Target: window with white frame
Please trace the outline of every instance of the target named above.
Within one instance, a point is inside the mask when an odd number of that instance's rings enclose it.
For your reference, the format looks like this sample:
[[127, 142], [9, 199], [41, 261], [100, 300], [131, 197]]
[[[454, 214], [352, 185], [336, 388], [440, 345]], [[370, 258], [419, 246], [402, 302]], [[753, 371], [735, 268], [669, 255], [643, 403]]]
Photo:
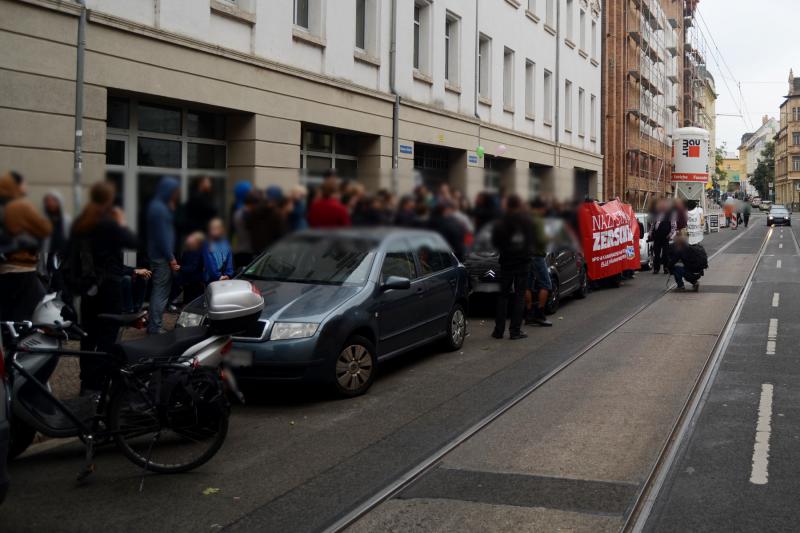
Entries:
[[592, 20], [591, 27], [591, 56], [593, 59], [597, 59], [597, 41], [598, 43], [597, 34], [597, 29], [598, 25], [596, 20]]
[[597, 113], [597, 99], [595, 95], [591, 95], [590, 100], [590, 140], [596, 141], [597, 135], [597, 119], [596, 115]]
[[525, 113], [527, 118], [534, 118], [535, 114], [535, 63], [530, 60], [526, 60], [525, 73]]
[[356, 4], [356, 13], [355, 20], [356, 24], [355, 43], [356, 48], [362, 50], [366, 50], [366, 33], [367, 25], [366, 16], [367, 0], [355, 0]]
[[573, 128], [573, 114], [572, 91], [572, 82], [568, 80], [565, 80], [564, 91], [564, 128], [566, 132], [571, 132]]
[[322, 4], [322, 0], [293, 0], [293, 21], [295, 28], [303, 30], [320, 37], [323, 33], [323, 26], [322, 19], [323, 15]]
[[585, 92], [583, 88], [579, 88], [578, 93], [578, 133], [581, 137], [585, 136]]
[[565, 11], [566, 23], [566, 36], [569, 40], [574, 42], [574, 20], [573, 16], [574, 12], [574, 0], [566, 0], [566, 7]]
[[431, 7], [429, 2], [422, 0], [418, 0], [414, 5], [413, 36], [413, 66], [415, 70], [427, 74], [430, 70], [430, 49]]
[[310, 31], [310, 5], [311, 0], [294, 0], [294, 25]]
[[515, 55], [513, 50], [506, 47], [504, 49], [503, 76], [503, 101], [504, 109], [509, 110], [513, 110], [514, 106], [514, 59]]
[[792, 137], [793, 135], [793, 142], [792, 144], [796, 146], [796, 145], [800, 145], [800, 132], [793, 132]]
[[545, 69], [543, 80], [543, 95], [544, 103], [543, 118], [546, 123], [552, 124], [553, 116], [553, 76], [551, 72]]
[[447, 12], [445, 23], [445, 79], [450, 86], [459, 86], [459, 70], [460, 62], [459, 58], [460, 42], [460, 19], [454, 14]]
[[586, 14], [585, 10], [581, 9], [579, 17], [579, 33], [580, 31], [579, 40], [579, 44], [580, 50], [586, 51]]
[[800, 170], [800, 157], [798, 156], [793, 156], [792, 163], [792, 170], [796, 172]]
[[491, 74], [491, 39], [482, 34], [479, 37], [478, 57], [479, 69], [479, 78], [478, 89], [480, 98], [488, 99], [491, 97], [490, 92], [491, 82], [490, 78]]
[[527, 10], [532, 13], [535, 14], [537, 13], [537, 0], [528, 0], [527, 6]]
[[555, 8], [554, 4], [555, 0], [546, 0], [546, 11], [545, 22], [549, 27], [554, 27], [555, 12]]

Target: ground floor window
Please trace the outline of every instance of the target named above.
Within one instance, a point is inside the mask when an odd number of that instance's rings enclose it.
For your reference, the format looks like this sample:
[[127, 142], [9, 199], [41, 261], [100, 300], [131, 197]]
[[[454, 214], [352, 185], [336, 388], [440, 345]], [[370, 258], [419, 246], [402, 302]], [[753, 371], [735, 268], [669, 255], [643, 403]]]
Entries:
[[123, 206], [133, 226], [143, 236], [144, 210], [154, 194], [158, 183], [163, 176], [174, 176], [180, 180], [182, 196], [185, 200], [196, 183], [205, 176], [210, 176], [219, 214], [226, 211], [226, 184], [227, 152], [225, 115], [218, 112], [176, 105], [167, 105], [133, 97], [109, 96], [107, 104], [106, 177], [117, 185], [117, 204]]
[[320, 182], [324, 173], [328, 170], [335, 169], [338, 175], [346, 179], [355, 179], [357, 175], [358, 163], [358, 155], [361, 142], [361, 136], [355, 134], [330, 130], [309, 126], [302, 129], [302, 138], [300, 167], [304, 169], [303, 176], [304, 183], [315, 184]]
[[450, 161], [450, 150], [437, 146], [415, 143], [414, 152], [414, 168], [418, 175], [417, 184], [423, 184], [431, 190], [436, 190], [441, 184], [449, 181]]

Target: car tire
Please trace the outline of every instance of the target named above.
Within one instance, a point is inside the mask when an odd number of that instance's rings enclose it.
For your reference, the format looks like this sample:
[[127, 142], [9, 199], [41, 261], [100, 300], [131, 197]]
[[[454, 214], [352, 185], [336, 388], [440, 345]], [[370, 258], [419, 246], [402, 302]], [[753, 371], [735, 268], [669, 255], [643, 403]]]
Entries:
[[554, 314], [558, 310], [560, 303], [560, 290], [558, 280], [555, 276], [551, 276], [551, 282], [552, 288], [548, 296], [548, 299], [545, 306], [545, 314], [550, 315]]
[[459, 303], [455, 303], [447, 318], [446, 329], [446, 335], [443, 341], [444, 348], [448, 351], [455, 351], [461, 348], [467, 335], [467, 322], [466, 313], [463, 305]]
[[332, 368], [332, 373], [334, 392], [341, 397], [351, 398], [364, 394], [373, 383], [376, 371], [377, 362], [375, 345], [368, 339], [359, 335], [353, 335], [345, 343], [334, 361]]
[[586, 298], [589, 292], [589, 283], [588, 276], [584, 267], [580, 275], [581, 279], [579, 286], [573, 296], [577, 299], [582, 299]]

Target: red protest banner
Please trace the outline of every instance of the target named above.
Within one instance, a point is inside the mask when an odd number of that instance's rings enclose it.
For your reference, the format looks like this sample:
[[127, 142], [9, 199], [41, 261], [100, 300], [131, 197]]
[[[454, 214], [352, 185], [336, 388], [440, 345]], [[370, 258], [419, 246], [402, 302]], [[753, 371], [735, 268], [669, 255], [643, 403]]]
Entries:
[[582, 204], [579, 211], [579, 220], [583, 252], [586, 261], [588, 274], [591, 279], [598, 280], [622, 273], [625, 270], [638, 270], [640, 266], [639, 243], [640, 236], [638, 223], [631, 206], [615, 200], [601, 205], [595, 202], [587, 202]]

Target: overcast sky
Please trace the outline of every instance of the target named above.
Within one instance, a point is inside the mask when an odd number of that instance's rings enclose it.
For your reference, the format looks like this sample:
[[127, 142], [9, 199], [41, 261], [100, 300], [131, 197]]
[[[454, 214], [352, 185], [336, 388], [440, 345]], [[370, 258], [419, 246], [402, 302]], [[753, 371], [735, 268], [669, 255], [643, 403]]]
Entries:
[[[796, 26], [798, 0], [701, 0], [698, 9], [702, 20], [698, 20], [698, 27], [702, 29], [708, 43], [706, 58], [709, 70], [715, 78], [718, 99], [716, 103], [717, 119], [717, 145], [727, 142], [727, 151], [735, 151], [743, 134], [752, 131], [741, 117], [718, 116], [722, 114], [738, 114], [742, 111], [754, 129], [761, 125], [761, 117], [766, 114], [779, 120], [779, 106], [788, 91], [789, 69], [794, 68], [796, 76], [800, 76], [800, 58], [796, 58], [796, 41], [800, 32]], [[713, 49], [712, 37], [720, 50]], [[739, 93], [740, 81], [744, 104]], [[731, 72], [723, 64], [720, 53]]]

